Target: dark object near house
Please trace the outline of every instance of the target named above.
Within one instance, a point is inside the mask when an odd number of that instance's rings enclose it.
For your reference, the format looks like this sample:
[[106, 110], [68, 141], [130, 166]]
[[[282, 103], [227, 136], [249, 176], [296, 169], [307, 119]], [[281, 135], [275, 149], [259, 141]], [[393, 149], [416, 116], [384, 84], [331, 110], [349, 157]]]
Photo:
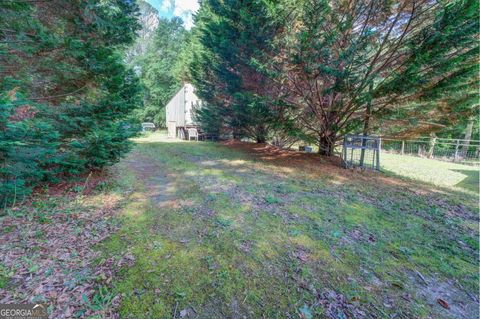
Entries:
[[145, 132], [151, 130], [149, 131], [153, 131], [155, 130], [155, 126], [154, 123], [153, 123], [146, 122], [141, 124], [142, 126], [142, 131]]
[[375, 136], [353, 135], [346, 135], [343, 143], [342, 158], [344, 167], [349, 168], [358, 167], [380, 171], [381, 138]]
[[299, 146], [299, 151], [304, 152], [311, 153], [313, 152], [313, 148], [311, 146], [307, 146], [303, 145], [304, 146]]

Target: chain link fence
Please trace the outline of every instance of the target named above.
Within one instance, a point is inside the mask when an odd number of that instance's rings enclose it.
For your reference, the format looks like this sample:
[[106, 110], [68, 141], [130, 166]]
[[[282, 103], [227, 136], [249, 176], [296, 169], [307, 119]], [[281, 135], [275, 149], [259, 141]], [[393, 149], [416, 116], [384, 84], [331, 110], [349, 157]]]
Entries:
[[382, 137], [382, 152], [422, 157], [427, 158], [473, 165], [480, 165], [480, 161], [479, 157], [480, 153], [480, 141], [476, 140], [449, 139], [443, 138], [430, 138], [408, 139], [388, 138]]

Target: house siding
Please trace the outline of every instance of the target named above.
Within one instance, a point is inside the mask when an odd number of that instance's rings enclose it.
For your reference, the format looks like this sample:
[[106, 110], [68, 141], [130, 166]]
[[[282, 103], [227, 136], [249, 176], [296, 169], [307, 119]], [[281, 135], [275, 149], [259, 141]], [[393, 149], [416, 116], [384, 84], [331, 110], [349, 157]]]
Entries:
[[193, 115], [193, 108], [198, 105], [201, 105], [201, 101], [194, 92], [195, 90], [192, 84], [185, 84], [184, 88], [185, 96], [185, 125], [195, 125], [196, 123], [194, 122]]
[[180, 128], [188, 126], [194, 126], [195, 122], [193, 118], [193, 106], [201, 105], [201, 101], [194, 92], [195, 90], [193, 85], [187, 83], [179, 90], [166, 106], [166, 126], [169, 127], [169, 123], [175, 122], [177, 128]]
[[166, 107], [166, 121], [167, 127], [169, 122], [175, 122], [177, 127], [181, 127], [185, 126], [185, 98], [184, 87], [182, 87], [170, 101]]

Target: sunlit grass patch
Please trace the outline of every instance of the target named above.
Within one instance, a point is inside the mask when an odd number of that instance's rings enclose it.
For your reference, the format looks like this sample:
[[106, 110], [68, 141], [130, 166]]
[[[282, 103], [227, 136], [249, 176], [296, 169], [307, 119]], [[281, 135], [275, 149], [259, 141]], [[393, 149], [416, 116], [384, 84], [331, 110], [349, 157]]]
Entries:
[[437, 186], [453, 188], [455, 189], [465, 190], [479, 194], [479, 177], [480, 167], [476, 166], [464, 165], [455, 163], [417, 157], [384, 153], [381, 158], [382, 168], [386, 171], [402, 176], [425, 182], [431, 183]]

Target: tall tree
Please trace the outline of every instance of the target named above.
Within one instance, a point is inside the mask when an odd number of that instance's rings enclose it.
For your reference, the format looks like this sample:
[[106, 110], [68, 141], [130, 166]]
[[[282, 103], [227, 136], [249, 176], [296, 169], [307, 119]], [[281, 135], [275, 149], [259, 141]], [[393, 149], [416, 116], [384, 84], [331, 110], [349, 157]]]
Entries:
[[144, 106], [136, 111], [136, 118], [142, 121], [148, 121], [153, 122], [158, 126], [165, 127], [165, 107], [168, 102], [180, 87], [182, 82], [183, 72], [181, 53], [187, 44], [188, 31], [184, 28], [182, 19], [175, 17], [171, 19], [160, 18], [150, 45], [145, 54], [140, 54], [133, 59], [132, 64], [138, 70], [144, 91]]
[[321, 154], [332, 155], [335, 144], [343, 134], [360, 128], [374, 115], [396, 110], [395, 105], [405, 105], [405, 101], [415, 101], [421, 97], [435, 99], [442, 89], [459, 82], [471, 87], [471, 71], [478, 47], [478, 21], [475, 17], [478, 10], [478, 1], [455, 1], [445, 4], [430, 0], [416, 1], [407, 0], [395, 1], [366, 0], [346, 1], [307, 0], [296, 2], [301, 4], [285, 25], [285, 29], [277, 38], [277, 51], [270, 66], [276, 76], [272, 79], [283, 92], [283, 99], [296, 107], [298, 119], [309, 133], [316, 136]]
[[[379, 109], [378, 117], [403, 123], [403, 131], [409, 135], [425, 134], [431, 131], [441, 132], [458, 125], [465, 125], [469, 119], [478, 115], [478, 76], [479, 50], [478, 38], [480, 25], [479, 4], [475, 1], [452, 1], [437, 9], [433, 23], [427, 26], [414, 38], [408, 44], [410, 54], [390, 77], [386, 77], [378, 86], [375, 98], [384, 102]], [[412, 128], [405, 119], [414, 119]]]
[[190, 74], [199, 96], [206, 102], [206, 106], [211, 111], [198, 113], [200, 123], [209, 121], [207, 114], [218, 114], [213, 118], [223, 121], [216, 126], [226, 125], [234, 130], [235, 134], [251, 137], [260, 142], [265, 142], [270, 130], [283, 110], [283, 105], [276, 103], [276, 98], [267, 76], [261, 70], [258, 60], [263, 58], [279, 26], [276, 20], [270, 19], [274, 3], [266, 0], [258, 1], [229, 1], [207, 0], [201, 2], [201, 7], [196, 16], [194, 34], [194, 41], [198, 42], [199, 50], [194, 53], [190, 67]]
[[119, 49], [133, 41], [137, 28], [137, 5], [131, 0], [107, 0], [99, 2], [78, 0], [68, 1], [53, 0], [49, 1], [0, 1], [0, 110], [0, 203], [26, 194], [35, 186], [48, 180], [52, 181], [69, 174], [82, 172], [86, 169], [96, 169], [115, 162], [129, 148], [128, 138], [133, 133], [124, 122], [126, 116], [137, 104], [138, 83], [133, 73], [124, 67]]

